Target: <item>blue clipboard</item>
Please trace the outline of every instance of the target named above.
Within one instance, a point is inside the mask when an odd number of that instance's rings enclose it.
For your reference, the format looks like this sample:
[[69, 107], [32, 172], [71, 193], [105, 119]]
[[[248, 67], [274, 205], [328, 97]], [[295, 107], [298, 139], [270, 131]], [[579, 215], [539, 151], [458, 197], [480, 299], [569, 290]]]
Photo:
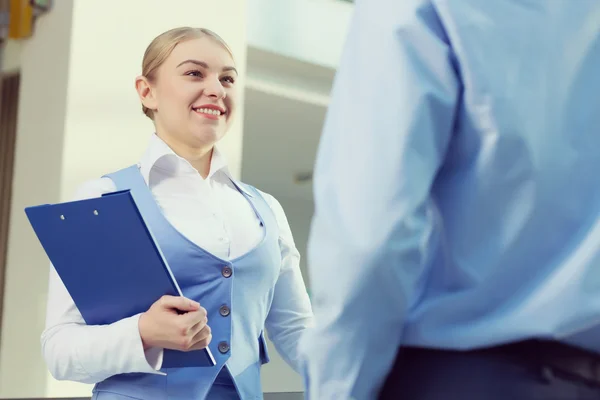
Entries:
[[[178, 296], [182, 293], [160, 249], [145, 222], [129, 190], [105, 194], [101, 197], [77, 201], [28, 207], [25, 212], [43, 248], [88, 325], [103, 325], [112, 323], [148, 310], [153, 303], [164, 295]], [[163, 368], [214, 366], [216, 362], [209, 348], [187, 352], [165, 349], [163, 357]]]

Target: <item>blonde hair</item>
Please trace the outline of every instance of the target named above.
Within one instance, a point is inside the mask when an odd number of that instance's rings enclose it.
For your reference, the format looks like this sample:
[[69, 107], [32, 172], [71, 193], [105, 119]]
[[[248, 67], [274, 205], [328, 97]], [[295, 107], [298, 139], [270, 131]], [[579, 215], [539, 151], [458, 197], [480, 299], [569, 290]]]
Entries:
[[[152, 82], [155, 78], [156, 71], [162, 65], [172, 52], [175, 47], [179, 44], [186, 41], [206, 37], [210, 38], [223, 47], [233, 57], [233, 52], [225, 41], [216, 33], [206, 28], [188, 27], [178, 27], [165, 32], [154, 38], [147, 48], [144, 54], [142, 64], [142, 75]], [[142, 105], [142, 110], [148, 118], [153, 119], [153, 111]]]

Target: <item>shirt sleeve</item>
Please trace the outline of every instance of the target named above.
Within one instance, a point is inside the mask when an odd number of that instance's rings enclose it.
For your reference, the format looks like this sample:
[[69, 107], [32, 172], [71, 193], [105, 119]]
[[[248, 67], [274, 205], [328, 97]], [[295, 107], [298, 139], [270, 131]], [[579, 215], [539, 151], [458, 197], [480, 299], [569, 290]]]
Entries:
[[[53, 266], [50, 270], [46, 325], [41, 337], [42, 352], [49, 370], [55, 379], [76, 381], [83, 383], [96, 383], [116, 374], [136, 372], [162, 374], [159, 370], [162, 363], [162, 349], [150, 349], [144, 351], [138, 327], [139, 315], [124, 319], [109, 325], [97, 326], [86, 325], [81, 314]], [[81, 186], [77, 192], [75, 200], [97, 197], [115, 190], [114, 184], [107, 177], [97, 180], [88, 182]]]
[[302, 364], [299, 349], [300, 338], [306, 329], [312, 325], [312, 310], [309, 298], [300, 268], [300, 254], [295, 245], [291, 229], [282, 206], [275, 198], [265, 193], [261, 193], [275, 214], [279, 229], [279, 243], [281, 251], [281, 265], [279, 277], [275, 285], [273, 299], [266, 321], [266, 328], [269, 337], [282, 357], [296, 372], [300, 373]]
[[427, 0], [357, 0], [341, 62], [338, 69], [317, 157], [315, 173], [315, 212], [309, 242], [308, 260], [315, 324], [302, 339], [302, 350], [308, 360], [304, 368], [307, 399], [376, 399], [401, 343], [406, 312], [415, 296], [415, 289], [422, 273], [435, 213], [429, 191], [443, 162], [452, 133], [460, 84], [450, 44], [434, 6]]

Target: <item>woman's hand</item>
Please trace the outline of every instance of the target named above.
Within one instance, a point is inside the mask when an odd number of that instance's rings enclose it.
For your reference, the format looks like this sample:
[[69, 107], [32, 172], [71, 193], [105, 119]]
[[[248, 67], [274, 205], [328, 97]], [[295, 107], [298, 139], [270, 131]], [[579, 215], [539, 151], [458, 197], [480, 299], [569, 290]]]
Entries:
[[163, 296], [151, 306], [149, 310], [141, 315], [139, 321], [139, 331], [145, 350], [152, 347], [185, 351], [197, 350], [206, 348], [212, 339], [211, 331], [207, 323], [207, 311], [196, 302], [181, 296]]

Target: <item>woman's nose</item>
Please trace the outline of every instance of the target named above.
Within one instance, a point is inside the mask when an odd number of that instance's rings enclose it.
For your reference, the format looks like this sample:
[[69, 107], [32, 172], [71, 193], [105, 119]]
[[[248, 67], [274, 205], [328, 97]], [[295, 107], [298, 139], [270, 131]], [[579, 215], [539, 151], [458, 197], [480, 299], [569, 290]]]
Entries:
[[207, 96], [216, 98], [220, 99], [225, 97], [226, 93], [225, 89], [218, 78], [215, 78], [204, 81], [206, 82], [205, 93]]

